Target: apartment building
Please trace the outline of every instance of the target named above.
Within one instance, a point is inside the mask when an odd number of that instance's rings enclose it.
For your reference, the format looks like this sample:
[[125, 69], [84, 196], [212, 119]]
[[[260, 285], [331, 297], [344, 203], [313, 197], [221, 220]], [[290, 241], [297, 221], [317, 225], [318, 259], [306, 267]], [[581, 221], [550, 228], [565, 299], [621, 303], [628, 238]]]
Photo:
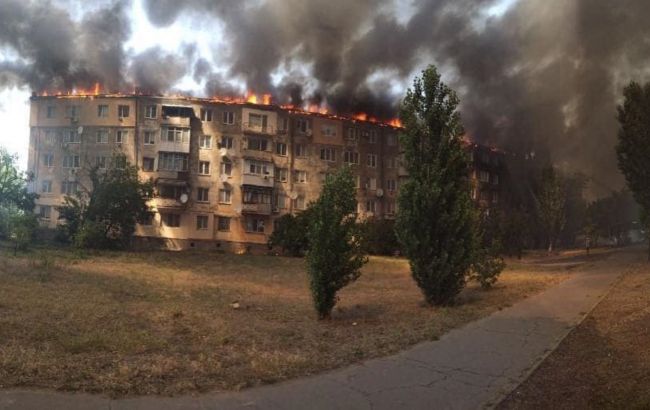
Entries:
[[[94, 95], [90, 96], [33, 96], [31, 100], [30, 137], [28, 168], [33, 176], [31, 188], [39, 194], [36, 210], [45, 226], [53, 227], [59, 222], [56, 207], [62, 203], [64, 197], [89, 186], [88, 171], [91, 167], [110, 167], [115, 154], [123, 154], [129, 162], [139, 166], [142, 179], [149, 179], [155, 183], [157, 197], [151, 201], [152, 219], [136, 228], [138, 243], [180, 249], [195, 247], [219, 248], [234, 251], [265, 247], [277, 219], [284, 214], [299, 212], [318, 196], [326, 176], [346, 163], [352, 167], [356, 178], [358, 210], [359, 217], [393, 218], [396, 212], [396, 199], [400, 181], [407, 174], [400, 164], [398, 128], [379, 123], [306, 112], [273, 105], [230, 102], [195, 98], [128, 95]], [[482, 150], [475, 161], [476, 199], [488, 205], [498, 200], [499, 176], [480, 160], [485, 156]], [[489, 199], [483, 194], [486, 177], [490, 188]], [[469, 150], [478, 152], [479, 147], [469, 144]]]

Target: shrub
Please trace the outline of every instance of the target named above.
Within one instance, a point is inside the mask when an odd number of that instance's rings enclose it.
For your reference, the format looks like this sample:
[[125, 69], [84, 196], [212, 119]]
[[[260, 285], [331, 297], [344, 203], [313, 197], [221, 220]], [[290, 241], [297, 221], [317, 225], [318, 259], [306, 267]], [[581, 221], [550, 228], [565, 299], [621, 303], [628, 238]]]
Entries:
[[277, 220], [275, 228], [269, 240], [269, 246], [273, 247], [278, 246], [282, 248], [284, 254], [292, 256], [303, 256], [307, 252], [309, 245], [309, 241], [307, 233], [309, 224], [309, 220], [311, 213], [311, 207], [294, 216], [290, 214], [284, 215]]
[[366, 253], [374, 255], [383, 255], [390, 256], [394, 255], [400, 251], [400, 246], [395, 233], [395, 224], [393, 220], [370, 218], [358, 224], [360, 240]]
[[478, 281], [483, 289], [489, 289], [496, 283], [500, 274], [505, 267], [505, 263], [502, 257], [494, 254], [485, 248], [477, 252], [477, 256], [471, 270], [470, 279]]

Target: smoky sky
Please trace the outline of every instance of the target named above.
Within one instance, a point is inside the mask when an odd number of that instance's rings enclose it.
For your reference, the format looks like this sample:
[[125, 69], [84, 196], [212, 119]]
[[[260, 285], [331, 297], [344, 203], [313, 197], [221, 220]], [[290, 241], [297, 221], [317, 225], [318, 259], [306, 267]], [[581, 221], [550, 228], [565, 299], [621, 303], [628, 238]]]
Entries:
[[395, 117], [404, 86], [428, 64], [437, 64], [445, 81], [460, 93], [462, 119], [467, 132], [477, 141], [496, 145], [519, 154], [533, 152], [570, 171], [579, 171], [591, 177], [595, 189], [606, 190], [620, 187], [622, 180], [617, 170], [614, 149], [617, 134], [616, 109], [623, 85], [632, 80], [647, 81], [650, 53], [650, 7], [645, 0], [519, 0], [502, 15], [490, 17], [485, 11], [497, 0], [220, 0], [142, 0], [150, 23], [164, 28], [180, 21], [210, 31], [210, 22], [220, 23], [218, 44], [210, 45], [218, 63], [199, 53], [196, 44], [187, 44], [175, 54], [156, 47], [135, 55], [123, 47], [131, 34], [130, 1], [105, 1], [79, 18], [72, 18], [60, 2], [0, 0], [0, 50], [8, 50], [10, 58], [0, 59], [0, 86], [28, 85], [35, 90], [79, 87], [101, 82], [107, 91], [142, 89], [155, 94], [168, 91], [187, 74], [204, 86], [203, 96], [242, 94], [231, 80], [237, 80], [256, 93], [272, 93], [276, 102], [300, 104], [317, 103], [344, 115], [363, 111], [380, 118]]

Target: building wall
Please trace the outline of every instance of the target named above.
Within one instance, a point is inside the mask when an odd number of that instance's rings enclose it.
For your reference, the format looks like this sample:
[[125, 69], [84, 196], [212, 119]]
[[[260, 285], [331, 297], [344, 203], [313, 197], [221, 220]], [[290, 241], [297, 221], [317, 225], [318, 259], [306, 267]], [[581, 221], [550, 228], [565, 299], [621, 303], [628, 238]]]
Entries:
[[[63, 184], [77, 181], [79, 189], [89, 188], [88, 170], [97, 163], [97, 157], [110, 157], [120, 152], [141, 169], [141, 176], [154, 182], [159, 195], [151, 201], [153, 217], [150, 225], [137, 225], [136, 236], [147, 239], [144, 244], [174, 248], [209, 247], [240, 251], [251, 245], [262, 250], [272, 232], [274, 221], [284, 214], [299, 212], [319, 196], [324, 178], [344, 164], [350, 164], [357, 180], [358, 213], [360, 217], [393, 218], [396, 210], [396, 199], [400, 181], [407, 175], [400, 163], [400, 153], [396, 128], [379, 124], [282, 109], [278, 106], [229, 103], [202, 99], [109, 95], [86, 97], [33, 97], [31, 101], [29, 170], [34, 174], [32, 189], [39, 194], [37, 212], [49, 206], [49, 218], [42, 218], [42, 224], [55, 227], [58, 217], [55, 207], [63, 202]], [[488, 177], [488, 183], [480, 182], [480, 169], [497, 175], [491, 159], [495, 153], [487, 149], [488, 165], [482, 162], [483, 150], [471, 144], [468, 149], [474, 152], [472, 177], [479, 190], [498, 192], [498, 177]], [[64, 168], [64, 156], [79, 155], [79, 164]], [[64, 134], [77, 130], [79, 142], [64, 142]], [[52, 193], [42, 192], [43, 181], [51, 181]], [[119, 106], [128, 106], [128, 116], [118, 116]], [[230, 220], [228, 229], [220, 229], [219, 220]], [[70, 118], [68, 106], [78, 107], [74, 118]], [[117, 132], [126, 132], [122, 143], [116, 142]], [[222, 189], [230, 192], [229, 202], [219, 193]], [[207, 197], [199, 198], [199, 189], [207, 190]], [[45, 155], [52, 155], [51, 165], [46, 163]], [[170, 157], [186, 159], [170, 163]], [[493, 205], [492, 197], [482, 205]], [[182, 168], [169, 169], [171, 163]], [[108, 136], [105, 142], [97, 133]]]

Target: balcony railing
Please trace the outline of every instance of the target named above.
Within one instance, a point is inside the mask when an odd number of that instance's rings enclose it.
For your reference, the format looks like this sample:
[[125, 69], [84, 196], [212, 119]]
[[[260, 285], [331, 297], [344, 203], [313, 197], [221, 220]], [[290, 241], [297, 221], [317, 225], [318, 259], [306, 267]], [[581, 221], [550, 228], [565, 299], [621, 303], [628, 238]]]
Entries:
[[165, 125], [169, 125], [180, 126], [189, 127], [190, 125], [190, 118], [186, 117], [174, 116], [164, 116], [164, 114], [161, 118], [161, 124]]
[[265, 176], [254, 174], [242, 174], [242, 185], [248, 185], [264, 187], [272, 188], [274, 185], [274, 180], [273, 176], [269, 175], [263, 175]]
[[265, 203], [242, 203], [242, 213], [246, 213], [262, 215], [271, 215], [272, 209], [271, 204]]
[[273, 126], [247, 122], [245, 122], [241, 125], [243, 125], [243, 130], [246, 132], [250, 132], [264, 134], [275, 134], [276, 132], [275, 128]]

